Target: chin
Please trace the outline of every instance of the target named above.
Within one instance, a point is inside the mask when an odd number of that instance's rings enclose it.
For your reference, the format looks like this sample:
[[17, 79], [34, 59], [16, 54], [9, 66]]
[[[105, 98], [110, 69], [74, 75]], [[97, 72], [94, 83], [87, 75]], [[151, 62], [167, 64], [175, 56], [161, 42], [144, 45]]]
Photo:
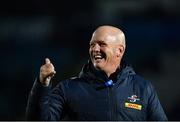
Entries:
[[94, 63], [94, 67], [98, 70], [102, 70], [102, 66], [103, 68], [102, 64], [100, 64]]

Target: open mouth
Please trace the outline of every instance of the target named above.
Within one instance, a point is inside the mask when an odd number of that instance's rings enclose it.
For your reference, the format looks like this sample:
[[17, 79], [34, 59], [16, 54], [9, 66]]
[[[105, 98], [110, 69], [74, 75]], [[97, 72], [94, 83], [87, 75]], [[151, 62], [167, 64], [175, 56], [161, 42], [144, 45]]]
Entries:
[[96, 60], [100, 60], [105, 59], [105, 54], [96, 54], [92, 57]]
[[94, 59], [97, 60], [103, 59], [101, 55], [98, 55], [94, 56]]

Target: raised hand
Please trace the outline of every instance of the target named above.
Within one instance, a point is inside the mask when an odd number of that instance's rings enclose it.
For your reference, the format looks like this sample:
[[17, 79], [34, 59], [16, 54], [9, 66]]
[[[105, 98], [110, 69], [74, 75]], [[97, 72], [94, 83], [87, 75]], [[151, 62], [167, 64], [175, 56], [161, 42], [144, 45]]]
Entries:
[[39, 79], [42, 84], [46, 86], [48, 86], [52, 77], [56, 74], [56, 72], [53, 65], [50, 60], [51, 59], [46, 58], [45, 60], [45, 64], [40, 67]]

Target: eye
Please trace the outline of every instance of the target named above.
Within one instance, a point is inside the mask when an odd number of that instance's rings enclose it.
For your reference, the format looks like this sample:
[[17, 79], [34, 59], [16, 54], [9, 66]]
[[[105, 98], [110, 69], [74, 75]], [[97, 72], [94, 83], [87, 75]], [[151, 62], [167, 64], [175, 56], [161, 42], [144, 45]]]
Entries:
[[102, 47], [106, 46], [106, 44], [101, 42], [101, 43], [98, 44]]
[[95, 45], [95, 43], [90, 43], [90, 47], [94, 47]]

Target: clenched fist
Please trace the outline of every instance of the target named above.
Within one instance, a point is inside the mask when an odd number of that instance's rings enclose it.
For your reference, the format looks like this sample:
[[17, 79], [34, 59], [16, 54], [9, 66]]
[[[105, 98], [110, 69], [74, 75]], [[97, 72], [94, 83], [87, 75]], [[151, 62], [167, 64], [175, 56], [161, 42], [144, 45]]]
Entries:
[[56, 72], [53, 65], [47, 57], [45, 60], [45, 64], [41, 66], [39, 76], [40, 81], [43, 85], [48, 86], [52, 77], [53, 77]]

